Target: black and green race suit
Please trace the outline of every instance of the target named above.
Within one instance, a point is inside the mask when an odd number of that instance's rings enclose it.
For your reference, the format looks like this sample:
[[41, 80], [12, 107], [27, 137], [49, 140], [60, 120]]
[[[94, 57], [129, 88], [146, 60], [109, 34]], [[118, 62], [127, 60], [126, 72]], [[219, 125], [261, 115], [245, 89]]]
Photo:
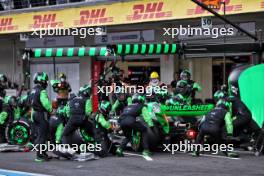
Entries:
[[0, 139], [2, 139], [1, 142], [5, 142], [5, 136], [4, 138], [5, 134], [5, 127], [14, 120], [14, 116], [15, 112], [14, 108], [13, 108], [7, 104], [4, 103], [2, 110], [2, 112], [0, 114]]
[[67, 122], [70, 117], [70, 110], [69, 103], [68, 103], [64, 106], [59, 106], [59, 108], [58, 108], [56, 113], [57, 117], [58, 119], [59, 117], [59, 123], [56, 129], [55, 134], [55, 141], [56, 143], [60, 143], [61, 141], [63, 131], [65, 126]]
[[[117, 111], [118, 111], [122, 112], [123, 108], [125, 108], [127, 106], [132, 104], [132, 98], [130, 97], [125, 97], [121, 99], [117, 97], [113, 105], [112, 106], [110, 114], [112, 114], [117, 113], [118, 115]], [[125, 96], [127, 95], [122, 95]]]
[[177, 94], [174, 96], [173, 94], [171, 98], [166, 101], [166, 105], [191, 105], [191, 99], [190, 97], [186, 97], [181, 94]]
[[168, 95], [168, 92], [165, 85], [162, 84], [158, 86], [151, 86], [147, 87], [145, 94], [145, 95], [147, 102], [152, 102], [165, 103], [166, 99]]
[[[69, 115], [70, 118], [69, 119], [63, 131], [62, 137], [63, 136], [65, 136], [66, 138], [65, 139], [67, 140], [67, 136], [68, 136], [80, 127], [86, 130], [86, 131], [89, 135], [93, 136], [93, 125], [91, 121], [86, 117], [89, 117], [91, 115], [92, 111], [92, 105], [91, 98], [81, 97], [76, 97], [69, 101], [68, 109], [67, 107], [66, 110], [67, 116]], [[66, 143], [68, 142], [66, 141], [65, 141]]]
[[[31, 114], [35, 129], [36, 129], [36, 135], [35, 144], [39, 144], [38, 146], [46, 144], [47, 139], [48, 135], [49, 124], [48, 119], [48, 113], [51, 113], [52, 111], [52, 107], [51, 102], [50, 102], [48, 97], [47, 92], [40, 84], [36, 84], [36, 85], [31, 92], [31, 98], [32, 114]], [[41, 154], [39, 148], [37, 152], [37, 157], [43, 157], [43, 152], [45, 156], [45, 153], [47, 151], [43, 151]]]
[[233, 123], [235, 136], [240, 134], [239, 133], [244, 129], [247, 129], [253, 136], [255, 139], [259, 135], [260, 129], [260, 128], [254, 120], [253, 121], [252, 115], [250, 111], [247, 107], [241, 100], [240, 98], [232, 96], [231, 96], [227, 98], [229, 102], [232, 103], [232, 109]]
[[233, 131], [232, 114], [230, 111], [231, 110], [227, 108], [222, 105], [217, 105], [216, 107], [205, 116], [203, 118], [199, 127], [199, 132], [196, 141], [196, 143], [201, 144], [203, 144], [204, 141], [203, 140], [205, 135], [210, 135], [215, 142], [219, 144], [221, 143], [222, 139], [223, 128], [224, 126], [228, 136], [232, 136], [233, 135]]
[[188, 97], [190, 97], [191, 101], [195, 98], [195, 96], [196, 92], [200, 92], [202, 91], [202, 87], [196, 82], [192, 80], [188, 80], [190, 81], [187, 81], [188, 85], [189, 86], [187, 86], [189, 90], [188, 89], [189, 93]]
[[29, 95], [21, 95], [23, 96], [19, 97], [18, 102], [18, 106], [20, 109], [20, 113], [21, 117], [26, 117], [24, 118], [29, 119], [31, 118], [30, 109], [31, 111], [30, 99]]
[[[122, 141], [121, 145], [121, 149], [124, 149], [128, 143], [132, 138], [132, 132], [135, 131], [141, 132], [142, 135], [143, 147], [145, 150], [149, 150], [149, 143], [147, 130], [149, 126], [150, 128], [154, 126], [152, 119], [147, 108], [144, 104], [137, 103], [129, 105], [125, 108], [119, 119], [120, 126], [126, 138]], [[137, 119], [141, 116], [144, 120], [144, 122], [143, 122]], [[147, 126], [143, 123], [146, 122]]]
[[4, 99], [3, 103], [2, 112], [0, 114], [0, 125], [3, 125], [13, 121], [14, 120], [15, 120], [19, 119], [21, 115], [21, 111], [19, 107], [18, 106], [14, 107], [13, 107], [8, 104], [8, 99], [9, 101], [10, 96], [6, 96]]
[[105, 156], [110, 152], [113, 154], [115, 154], [116, 148], [117, 147], [113, 144], [112, 143], [108, 136], [108, 133], [112, 131], [111, 123], [110, 122], [106, 115], [100, 112], [96, 112], [98, 113], [95, 115], [94, 121], [95, 125], [94, 138], [97, 143], [101, 144], [101, 152], [98, 153], [100, 157], [101, 156]]
[[101, 128], [106, 130], [110, 130], [111, 128], [111, 124], [107, 118], [105, 118], [105, 116], [101, 113], [97, 113], [95, 117], [95, 120], [96, 128]]
[[143, 117], [147, 119], [143, 119], [150, 125], [148, 126], [153, 126], [153, 119], [156, 119], [161, 126], [162, 126], [164, 134], [167, 135], [169, 132], [169, 124], [166, 118], [165, 119], [163, 114], [157, 114], [153, 113], [153, 104], [158, 103], [159, 105], [167, 103], [166, 102], [166, 100], [169, 96], [167, 89], [164, 89], [167, 87], [163, 84], [159, 85], [161, 86], [150, 86], [147, 90], [146, 94], [147, 104], [142, 110], [142, 113], [144, 113]]

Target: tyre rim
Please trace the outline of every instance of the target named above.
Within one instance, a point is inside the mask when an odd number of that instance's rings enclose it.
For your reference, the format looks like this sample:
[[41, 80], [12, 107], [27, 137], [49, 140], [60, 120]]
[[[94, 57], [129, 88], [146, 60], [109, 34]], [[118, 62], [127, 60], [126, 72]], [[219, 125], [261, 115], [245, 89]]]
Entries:
[[11, 141], [15, 144], [25, 144], [28, 140], [29, 135], [28, 134], [28, 130], [26, 129], [27, 128], [21, 125], [16, 125], [15, 127], [10, 130], [10, 135]]
[[92, 137], [83, 129], [81, 129], [80, 132], [83, 139], [87, 142], [93, 142], [94, 141], [93, 137]]

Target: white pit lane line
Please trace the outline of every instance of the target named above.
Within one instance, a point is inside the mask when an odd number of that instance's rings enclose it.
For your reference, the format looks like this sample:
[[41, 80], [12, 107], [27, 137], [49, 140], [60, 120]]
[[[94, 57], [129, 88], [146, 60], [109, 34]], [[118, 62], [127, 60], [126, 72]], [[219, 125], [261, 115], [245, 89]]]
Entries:
[[[216, 154], [201, 154], [200, 152], [200, 156], [208, 157], [219, 158], [225, 159], [236, 160], [243, 160], [240, 158], [233, 158], [225, 156], [218, 155]], [[178, 152], [176, 153], [180, 153], [192, 155], [192, 153]]]
[[218, 155], [214, 154], [201, 154], [199, 155], [208, 157], [219, 158], [227, 159], [236, 160], [241, 160], [241, 158], [233, 158], [225, 156]]
[[50, 176], [52, 175], [39, 174], [37, 173], [25, 172], [13, 170], [0, 169], [0, 176]]
[[153, 159], [152, 158], [148, 156], [144, 156], [139, 154], [131, 153], [124, 152], [124, 155], [137, 156], [141, 157], [148, 161], [153, 161]]

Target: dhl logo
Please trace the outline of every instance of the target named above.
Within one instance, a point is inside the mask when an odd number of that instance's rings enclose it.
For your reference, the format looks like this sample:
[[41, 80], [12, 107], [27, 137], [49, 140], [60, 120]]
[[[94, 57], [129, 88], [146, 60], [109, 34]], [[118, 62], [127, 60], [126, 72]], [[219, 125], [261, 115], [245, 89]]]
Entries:
[[263, 0], [260, 4], [261, 8], [264, 8], [264, 2]]
[[[224, 0], [224, 1], [226, 5], [226, 13], [228, 13], [238, 11], [242, 11], [243, 6], [241, 5], [243, 4], [235, 4], [235, 5], [231, 3], [231, 0]], [[207, 13], [211, 13], [209, 12], [208, 12], [199, 6], [195, 6], [197, 7], [193, 9], [187, 9], [187, 15], [199, 15]], [[215, 9], [215, 11], [220, 12], [224, 12], [224, 5], [222, 4], [220, 4], [220, 8], [219, 9]], [[201, 2], [204, 0], [200, 0]]]
[[63, 25], [63, 23], [61, 22], [57, 22], [56, 19], [56, 14], [45, 14], [43, 15], [34, 15], [33, 18], [34, 22], [33, 25], [30, 25], [30, 28], [36, 29], [47, 28], [51, 28], [62, 27]]
[[17, 30], [18, 28], [18, 26], [16, 26], [12, 25], [13, 21], [13, 18], [4, 18], [0, 19], [0, 32], [3, 31], [10, 31]]
[[163, 9], [164, 3], [162, 2], [154, 2], [156, 3], [138, 4], [134, 5], [133, 8], [133, 13], [132, 15], [128, 15], [127, 18], [128, 21], [133, 21], [149, 19], [154, 19], [167, 17], [171, 17], [172, 15], [172, 11], [170, 11], [164, 12]]
[[90, 24], [102, 24], [110, 22], [113, 22], [113, 17], [107, 17], [106, 14], [106, 8], [102, 8], [100, 9], [84, 10], [80, 11], [80, 19], [75, 21], [75, 25], [81, 25], [79, 26]]

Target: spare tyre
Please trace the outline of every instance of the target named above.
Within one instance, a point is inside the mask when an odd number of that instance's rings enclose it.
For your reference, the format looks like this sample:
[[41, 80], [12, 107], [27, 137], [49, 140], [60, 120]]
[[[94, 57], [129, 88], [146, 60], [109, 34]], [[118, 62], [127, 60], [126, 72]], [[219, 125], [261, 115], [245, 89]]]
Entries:
[[22, 118], [18, 120], [16, 120], [14, 121], [7, 126], [5, 130], [5, 136], [7, 140], [8, 143], [12, 145], [23, 145], [27, 144], [30, 140], [31, 134], [32, 134], [30, 122], [28, 119]]

